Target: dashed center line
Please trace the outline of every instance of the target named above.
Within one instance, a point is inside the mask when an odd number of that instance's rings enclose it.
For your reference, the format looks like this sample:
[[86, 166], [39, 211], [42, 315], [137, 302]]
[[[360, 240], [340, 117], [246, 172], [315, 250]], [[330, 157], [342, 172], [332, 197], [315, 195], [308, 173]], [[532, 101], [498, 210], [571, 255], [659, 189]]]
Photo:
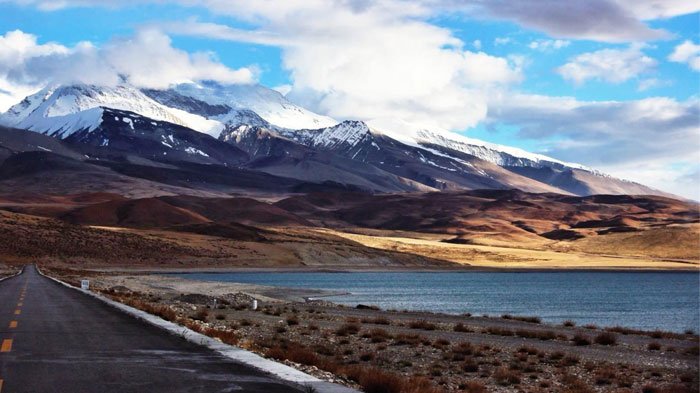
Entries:
[[9, 327], [10, 328], [17, 328], [18, 325], [18, 321], [14, 320], [10, 322]]
[[11, 339], [5, 339], [2, 341], [2, 345], [0, 347], [0, 352], [7, 352], [11, 351], [12, 347], [13, 340]]
[[14, 314], [16, 315], [20, 315], [21, 314], [21, 310], [17, 309]]

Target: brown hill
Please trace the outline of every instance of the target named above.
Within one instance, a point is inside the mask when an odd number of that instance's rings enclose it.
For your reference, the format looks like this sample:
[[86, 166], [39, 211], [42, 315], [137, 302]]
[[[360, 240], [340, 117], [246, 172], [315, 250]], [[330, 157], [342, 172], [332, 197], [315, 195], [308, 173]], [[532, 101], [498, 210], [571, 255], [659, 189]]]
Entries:
[[76, 209], [65, 214], [60, 217], [64, 221], [75, 224], [103, 226], [119, 226], [153, 228], [160, 228], [179, 225], [206, 223], [208, 219], [194, 212], [171, 205], [156, 198], [146, 198], [133, 200], [118, 200], [100, 203]]

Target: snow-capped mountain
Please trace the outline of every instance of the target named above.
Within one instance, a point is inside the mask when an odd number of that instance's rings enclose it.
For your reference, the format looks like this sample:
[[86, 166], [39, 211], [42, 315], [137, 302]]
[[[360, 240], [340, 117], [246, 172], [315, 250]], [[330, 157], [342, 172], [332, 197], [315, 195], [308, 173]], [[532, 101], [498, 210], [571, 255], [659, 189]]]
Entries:
[[[459, 135], [436, 127], [425, 127], [394, 120], [377, 120], [366, 122], [349, 120], [341, 122], [312, 112], [290, 102], [278, 92], [259, 85], [224, 85], [212, 82], [178, 84], [166, 90], [146, 90], [123, 84], [112, 87], [85, 85], [49, 86], [23, 100], [0, 116], [0, 124], [53, 136], [71, 143], [93, 146], [92, 154], [102, 154], [109, 149], [157, 161], [183, 161], [222, 165], [235, 165], [280, 176], [313, 182], [336, 182], [375, 191], [445, 190], [487, 188], [517, 188], [527, 191], [581, 194], [602, 193], [659, 194], [660, 192], [637, 184], [605, 176], [583, 166], [507, 146], [493, 144]], [[200, 133], [208, 134], [212, 139], [195, 137]]]

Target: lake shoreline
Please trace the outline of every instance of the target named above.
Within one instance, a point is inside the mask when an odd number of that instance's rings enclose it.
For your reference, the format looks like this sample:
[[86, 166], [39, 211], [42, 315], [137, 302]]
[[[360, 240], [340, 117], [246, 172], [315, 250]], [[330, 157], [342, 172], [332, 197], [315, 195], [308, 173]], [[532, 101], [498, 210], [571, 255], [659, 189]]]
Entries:
[[[698, 381], [697, 335], [621, 330], [608, 331], [598, 326], [570, 326], [529, 321], [515, 316], [495, 316], [457, 315], [417, 311], [396, 311], [342, 306], [328, 300], [304, 301], [298, 289], [277, 287], [275, 292], [270, 292], [270, 286], [193, 280], [161, 274], [122, 276], [93, 272], [91, 288], [124, 303], [171, 318], [187, 327], [228, 340], [232, 343], [326, 379], [358, 387], [352, 375], [363, 370], [379, 370], [406, 378], [425, 378], [451, 392], [462, 391], [466, 383], [480, 384], [491, 391], [504, 392], [542, 388], [542, 384], [561, 392], [574, 382], [567, 376], [576, 375], [576, 383], [597, 387], [596, 391], [616, 391], [621, 385], [639, 391], [644, 386], [655, 386], [676, 392], [697, 391]], [[87, 272], [51, 271], [53, 275], [76, 284]], [[607, 334], [615, 338], [613, 344], [602, 344]], [[250, 308], [252, 298], [260, 301], [257, 311]], [[606, 385], [598, 384], [603, 375], [611, 381]]]

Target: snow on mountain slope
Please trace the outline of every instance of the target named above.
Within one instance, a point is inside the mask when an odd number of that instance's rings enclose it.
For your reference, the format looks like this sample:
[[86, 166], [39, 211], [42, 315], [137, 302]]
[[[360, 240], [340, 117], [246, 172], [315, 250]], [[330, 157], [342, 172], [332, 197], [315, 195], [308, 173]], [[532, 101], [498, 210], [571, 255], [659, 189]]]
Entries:
[[131, 111], [152, 119], [166, 121], [217, 136], [224, 125], [216, 121], [206, 119], [201, 116], [162, 105], [145, 95], [138, 89], [125, 85], [110, 87], [77, 84], [62, 86], [50, 86], [45, 88], [12, 107], [4, 114], [0, 116], [0, 124], [12, 127], [32, 130], [61, 138], [65, 138], [77, 131], [94, 129], [99, 126], [101, 119], [101, 107]]
[[571, 168], [590, 170], [583, 165], [561, 161], [547, 156], [528, 152], [522, 149], [491, 143], [468, 137], [436, 127], [421, 127], [417, 125], [402, 121], [383, 119], [378, 119], [367, 122], [373, 132], [378, 133], [412, 146], [423, 147], [438, 146], [472, 155], [500, 166], [523, 166], [542, 165], [549, 166], [556, 164]]
[[339, 123], [332, 118], [314, 113], [292, 103], [276, 91], [260, 85], [224, 85], [214, 82], [202, 82], [197, 84], [193, 83], [186, 83], [173, 86], [171, 90], [183, 96], [194, 98], [211, 105], [227, 105], [233, 110], [225, 114], [209, 117], [225, 123], [233, 123], [235, 127], [239, 110], [249, 110], [254, 112], [266, 121], [275, 126], [290, 129], [317, 129], [332, 126]]

